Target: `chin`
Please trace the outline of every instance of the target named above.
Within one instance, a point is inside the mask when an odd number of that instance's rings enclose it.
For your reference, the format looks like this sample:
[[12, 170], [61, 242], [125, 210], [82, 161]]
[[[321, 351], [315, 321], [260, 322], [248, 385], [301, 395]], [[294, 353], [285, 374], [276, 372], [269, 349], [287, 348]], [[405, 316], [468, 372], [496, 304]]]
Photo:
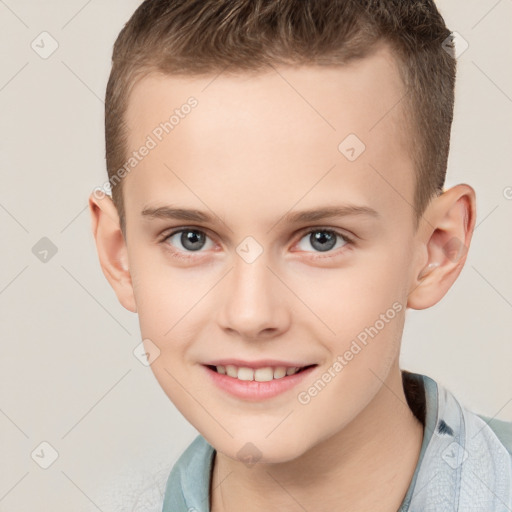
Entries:
[[215, 449], [228, 457], [238, 462], [242, 462], [249, 467], [255, 464], [276, 464], [289, 462], [303, 455], [307, 449], [303, 439], [294, 440], [289, 438], [285, 441], [277, 436], [273, 439], [265, 438], [265, 435], [255, 433], [253, 436], [249, 435], [245, 435], [242, 439], [238, 438], [227, 440], [219, 444], [213, 444], [209, 441], [212, 446], [219, 446]]

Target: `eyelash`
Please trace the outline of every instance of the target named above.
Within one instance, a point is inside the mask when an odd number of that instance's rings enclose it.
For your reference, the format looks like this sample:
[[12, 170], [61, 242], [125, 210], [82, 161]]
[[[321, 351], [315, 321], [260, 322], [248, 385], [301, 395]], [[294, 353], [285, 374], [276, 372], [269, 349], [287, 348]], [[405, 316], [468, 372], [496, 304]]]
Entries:
[[[346, 244], [330, 255], [323, 255], [332, 252], [328, 250], [324, 253], [319, 252], [317, 256], [311, 256], [311, 259], [322, 259], [335, 257], [339, 255], [340, 250], [345, 250], [345, 247], [354, 244], [354, 239], [332, 228], [316, 227], [310, 228], [307, 231], [301, 232], [299, 241], [311, 234], [317, 232], [326, 232], [331, 233], [341, 238]], [[189, 260], [194, 258], [194, 252], [200, 253], [202, 251], [177, 251], [171, 248], [170, 244], [166, 243], [169, 238], [179, 233], [189, 231], [195, 231], [204, 234], [208, 237], [208, 234], [202, 229], [191, 226], [187, 227], [183, 227], [172, 231], [163, 235], [159, 242], [165, 245], [168, 250], [170, 250], [171, 256], [183, 260]], [[185, 256], [184, 252], [191, 255]]]

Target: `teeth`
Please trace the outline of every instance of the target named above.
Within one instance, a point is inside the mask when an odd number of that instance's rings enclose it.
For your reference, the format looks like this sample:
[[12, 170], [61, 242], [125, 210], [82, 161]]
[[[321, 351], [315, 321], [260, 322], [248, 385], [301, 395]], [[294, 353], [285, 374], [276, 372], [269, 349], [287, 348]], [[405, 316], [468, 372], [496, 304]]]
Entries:
[[237, 377], [239, 380], [250, 381], [254, 380], [254, 373], [255, 373], [253, 369], [245, 367], [241, 367], [239, 368], [238, 369], [238, 375]]
[[[264, 382], [273, 380], [273, 369], [270, 367], [266, 367], [264, 368], [259, 368], [254, 371], [254, 379], [255, 381]], [[240, 370], [239, 372], [239, 379], [240, 377]]]
[[231, 365], [226, 365], [226, 374], [230, 377], [237, 378], [238, 374], [238, 370], [235, 366]]
[[276, 367], [274, 370], [274, 372], [273, 377], [276, 379], [284, 377], [286, 374], [286, 367]]
[[252, 381], [265, 382], [295, 374], [299, 371], [300, 367], [291, 367], [287, 368], [282, 366], [273, 368], [274, 367], [265, 367], [256, 369], [245, 367], [237, 367], [233, 365], [226, 365], [224, 366], [220, 365], [216, 367], [218, 373], [224, 375], [244, 381]]

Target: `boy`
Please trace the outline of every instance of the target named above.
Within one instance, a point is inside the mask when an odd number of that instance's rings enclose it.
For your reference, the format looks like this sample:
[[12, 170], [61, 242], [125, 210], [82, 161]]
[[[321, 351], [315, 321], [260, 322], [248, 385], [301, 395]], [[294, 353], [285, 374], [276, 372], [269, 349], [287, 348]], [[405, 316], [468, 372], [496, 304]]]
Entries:
[[145, 0], [117, 38], [106, 100], [106, 159], [113, 199], [97, 191], [90, 196], [92, 223], [102, 269], [124, 307], [138, 314], [144, 345], [155, 376], [170, 399], [200, 434], [176, 463], [167, 481], [163, 512], [256, 510], [317, 511], [512, 511], [512, 425], [467, 411], [450, 392], [428, 377], [401, 370], [398, 361], [406, 310], [430, 308], [446, 294], [463, 268], [475, 225], [476, 192], [465, 183], [443, 190], [452, 120], [455, 66], [449, 31], [432, 1], [397, 2], [390, 0]]

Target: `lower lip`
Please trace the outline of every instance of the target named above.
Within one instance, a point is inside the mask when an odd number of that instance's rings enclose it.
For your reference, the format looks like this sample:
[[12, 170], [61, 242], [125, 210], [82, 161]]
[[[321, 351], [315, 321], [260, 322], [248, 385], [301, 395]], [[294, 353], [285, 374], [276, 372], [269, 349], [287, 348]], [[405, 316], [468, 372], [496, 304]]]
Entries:
[[203, 365], [206, 371], [216, 386], [234, 396], [242, 399], [255, 401], [268, 399], [290, 390], [310, 375], [317, 366], [313, 366], [295, 374], [265, 382], [251, 381], [244, 381], [218, 373], [208, 367]]

